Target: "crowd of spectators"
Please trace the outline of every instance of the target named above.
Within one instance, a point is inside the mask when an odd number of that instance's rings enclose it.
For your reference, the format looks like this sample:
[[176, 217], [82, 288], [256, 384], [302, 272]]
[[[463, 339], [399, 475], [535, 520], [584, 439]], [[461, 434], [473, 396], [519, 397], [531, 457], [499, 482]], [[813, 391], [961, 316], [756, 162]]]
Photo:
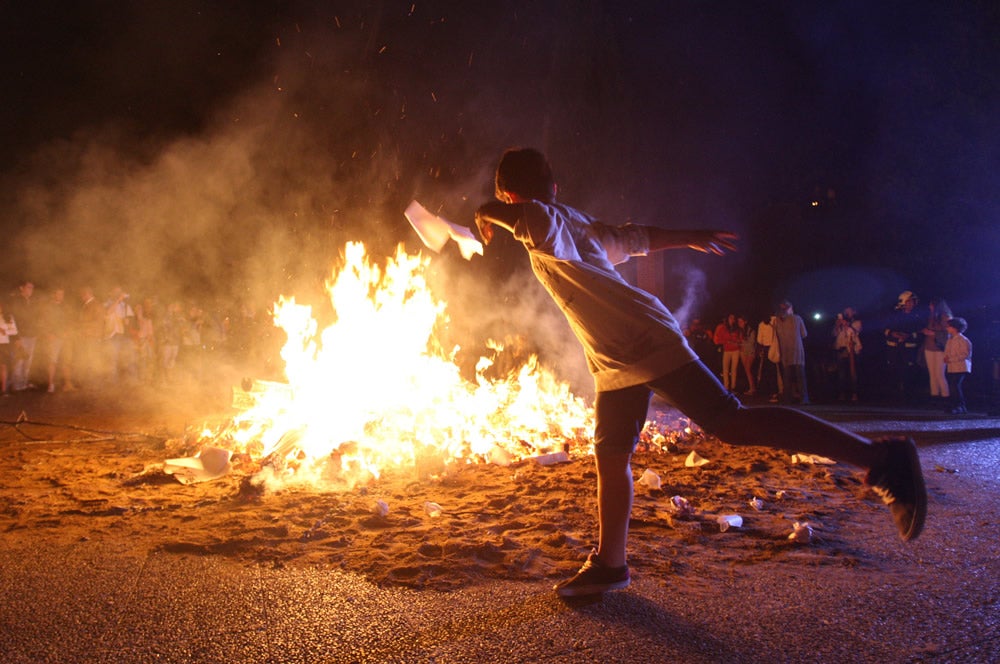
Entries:
[[210, 380], [221, 366], [241, 368], [260, 377], [273, 377], [279, 339], [266, 307], [255, 307], [243, 302], [219, 304], [202, 302], [190, 298], [162, 301], [155, 294], [134, 298], [120, 284], [101, 294], [86, 284], [69, 293], [62, 285], [38, 292], [31, 280], [23, 280], [0, 306], [0, 390], [4, 396], [26, 390], [69, 391], [146, 385], [160, 387]]
[[[126, 289], [118, 284], [99, 294], [88, 284], [69, 291], [60, 285], [38, 292], [31, 280], [23, 280], [0, 304], [0, 395], [29, 390], [63, 391], [139, 386], [164, 387], [214, 381], [225, 367], [256, 378], [281, 379], [279, 350], [284, 336], [273, 326], [268, 303], [256, 306], [243, 301], [205, 302], [190, 298], [131, 297]], [[689, 344], [730, 391], [775, 402], [807, 405], [812, 390], [824, 398], [846, 401], [889, 399], [905, 405], [928, 405], [959, 414], [968, 410], [961, 385], [972, 369], [972, 343], [964, 334], [967, 322], [954, 316], [944, 300], [930, 300], [925, 315], [918, 310], [918, 298], [908, 290], [901, 295], [894, 311], [862, 340], [863, 325], [854, 307], [846, 307], [826, 329], [816, 330], [816, 320], [809, 327], [786, 300], [779, 303], [774, 313], [758, 319], [731, 313], [709, 326], [696, 317], [685, 331]], [[950, 336], [960, 336], [948, 356], [944, 350]], [[965, 356], [956, 357], [959, 340]], [[818, 339], [807, 340], [810, 328]]]
[[[955, 317], [946, 302], [940, 298], [929, 300], [924, 311], [917, 296], [909, 290], [901, 294], [891, 312], [876, 316], [875, 321], [865, 328], [855, 308], [847, 305], [832, 321], [800, 318], [787, 300], [778, 304], [774, 312], [761, 318], [756, 326], [733, 322], [753, 320], [743, 315], [728, 314], [712, 326], [695, 318], [685, 332], [691, 346], [708, 366], [714, 369], [728, 390], [749, 397], [756, 395], [774, 402], [803, 405], [810, 403], [810, 392], [815, 392], [821, 399], [851, 402], [882, 401], [911, 407], [926, 407], [956, 414], [968, 412], [962, 384], [972, 371], [972, 342], [963, 334], [968, 324], [965, 318]], [[946, 355], [946, 345], [953, 338], [952, 349], [962, 348], [962, 356]], [[738, 372], [737, 353], [746, 370]]]

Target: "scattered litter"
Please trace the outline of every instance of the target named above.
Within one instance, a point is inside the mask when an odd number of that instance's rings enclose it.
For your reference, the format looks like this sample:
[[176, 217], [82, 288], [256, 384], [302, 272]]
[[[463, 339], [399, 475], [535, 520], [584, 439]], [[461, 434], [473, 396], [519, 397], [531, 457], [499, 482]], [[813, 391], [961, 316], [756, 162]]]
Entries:
[[721, 532], [725, 532], [730, 528], [741, 528], [743, 523], [742, 517], [738, 515], [721, 515], [716, 518]]
[[793, 454], [791, 458], [791, 464], [798, 464], [800, 463], [805, 464], [833, 465], [837, 463], [835, 460], [818, 455], [804, 454]]
[[758, 497], [752, 497], [749, 502], [750, 507], [756, 511], [760, 511], [764, 509], [764, 504], [763, 500]]
[[694, 514], [694, 509], [691, 505], [688, 500], [679, 495], [676, 495], [670, 498], [670, 506], [672, 510], [680, 515], [688, 516]]
[[189, 457], [170, 459], [164, 462], [163, 473], [174, 475], [178, 481], [184, 484], [188, 484], [214, 480], [227, 474], [231, 467], [231, 450], [214, 447], [206, 447], [200, 451], [196, 457]]
[[660, 489], [662, 484], [660, 476], [657, 473], [650, 469], [646, 469], [643, 473], [637, 483], [647, 486], [651, 489]]
[[809, 543], [811, 540], [813, 531], [811, 525], [807, 522], [799, 522], [797, 521], [793, 523], [793, 531], [789, 534], [788, 539], [795, 542], [802, 543]]
[[374, 513], [381, 517], [386, 517], [389, 512], [389, 507], [388, 503], [382, 500], [378, 500], [375, 505], [373, 509]]
[[776, 500], [780, 500], [784, 499], [787, 494], [788, 493], [784, 490], [778, 490], [775, 494], [775, 498]]
[[427, 500], [424, 504], [424, 509], [427, 514], [431, 517], [440, 517], [444, 509], [438, 504]]
[[535, 461], [540, 465], [546, 466], [569, 461], [569, 457], [568, 452], [563, 451], [553, 453], [545, 454], [534, 457]]
[[696, 451], [692, 450], [688, 456], [685, 461], [685, 467], [697, 467], [702, 466], [709, 463], [710, 461], [698, 455]]
[[955, 474], [959, 472], [958, 469], [949, 468], [939, 464], [934, 467], [936, 472], [944, 473], [948, 473]]
[[315, 537], [317, 533], [322, 533], [322, 527], [325, 523], [325, 519], [319, 519], [314, 523], [312, 527], [301, 536], [300, 541], [307, 541]]

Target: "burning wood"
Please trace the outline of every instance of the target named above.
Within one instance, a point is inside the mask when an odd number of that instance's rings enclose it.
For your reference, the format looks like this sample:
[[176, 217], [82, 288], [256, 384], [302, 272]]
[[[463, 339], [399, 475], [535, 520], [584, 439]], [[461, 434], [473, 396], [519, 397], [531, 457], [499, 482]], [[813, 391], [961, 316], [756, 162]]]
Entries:
[[198, 443], [247, 455], [261, 466], [259, 482], [307, 484], [326, 488], [349, 487], [378, 478], [386, 468], [414, 467], [422, 478], [442, 474], [449, 465], [502, 460], [506, 463], [547, 454], [590, 453], [593, 410], [533, 357], [513, 372], [489, 372], [491, 360], [480, 360], [475, 382], [464, 379], [454, 359], [460, 348], [444, 352], [434, 331], [445, 319], [445, 305], [432, 295], [424, 275], [429, 260], [400, 250], [381, 267], [370, 263], [360, 242], [346, 245], [343, 266], [327, 283], [337, 322], [320, 331], [309, 307], [283, 298], [275, 305], [274, 320], [289, 338], [281, 352], [288, 382], [248, 381], [233, 388], [233, 407], [239, 411], [230, 421], [200, 433]]

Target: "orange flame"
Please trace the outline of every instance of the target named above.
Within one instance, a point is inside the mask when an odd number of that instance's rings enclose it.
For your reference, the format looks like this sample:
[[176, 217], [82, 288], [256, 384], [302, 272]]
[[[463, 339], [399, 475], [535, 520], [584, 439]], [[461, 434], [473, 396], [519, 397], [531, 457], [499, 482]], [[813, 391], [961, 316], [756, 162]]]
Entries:
[[454, 359], [458, 347], [447, 354], [438, 345], [434, 327], [446, 321], [445, 304], [434, 297], [424, 276], [430, 259], [406, 253], [402, 247], [380, 268], [368, 260], [363, 243], [346, 244], [343, 268], [326, 284], [337, 321], [320, 331], [310, 307], [282, 297], [275, 306], [274, 321], [289, 337], [281, 352], [288, 383], [256, 382], [251, 390], [237, 395], [244, 408], [222, 431], [205, 433], [212, 443], [272, 461], [270, 472], [284, 483], [349, 486], [378, 477], [387, 468], [412, 467], [428, 457], [441, 465], [490, 461], [504, 464], [526, 457], [564, 449], [571, 442], [584, 442], [573, 453], [590, 453], [593, 410], [533, 357], [508, 378], [488, 379], [484, 374], [492, 362], [481, 357], [474, 383], [463, 378]]

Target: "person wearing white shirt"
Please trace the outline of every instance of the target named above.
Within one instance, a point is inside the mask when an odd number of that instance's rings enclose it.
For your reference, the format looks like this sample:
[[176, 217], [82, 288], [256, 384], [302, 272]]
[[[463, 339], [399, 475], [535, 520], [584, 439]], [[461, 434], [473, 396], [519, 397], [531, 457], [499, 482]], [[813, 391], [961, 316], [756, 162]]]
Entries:
[[510, 232], [527, 250], [532, 271], [564, 314], [583, 349], [596, 388], [594, 449], [597, 470], [598, 544], [577, 574], [554, 587], [559, 596], [590, 595], [624, 588], [631, 582], [625, 551], [634, 489], [630, 460], [646, 419], [652, 393], [666, 400], [708, 432], [731, 444], [767, 446], [796, 452], [818, 454], [869, 469], [866, 481], [889, 506], [900, 535], [906, 541], [920, 534], [926, 512], [926, 491], [914, 441], [905, 437], [872, 441], [798, 410], [778, 406], [744, 407], [691, 350], [675, 317], [658, 298], [628, 283], [613, 266], [649, 252], [683, 247], [718, 255], [735, 248], [735, 234], [713, 230], [675, 230], [637, 224], [611, 225], [555, 200], [557, 188], [548, 161], [540, 151], [529, 149], [510, 149], [502, 155], [495, 177], [495, 199], [477, 208], [476, 223], [485, 246], [492, 241], [496, 227]]
[[957, 317], [949, 320], [947, 326], [949, 337], [944, 349], [944, 359], [952, 402], [949, 412], [953, 414], [963, 414], [967, 412], [967, 408], [963, 388], [963, 382], [972, 370], [972, 343], [964, 334], [968, 326], [967, 321], [963, 318]]

